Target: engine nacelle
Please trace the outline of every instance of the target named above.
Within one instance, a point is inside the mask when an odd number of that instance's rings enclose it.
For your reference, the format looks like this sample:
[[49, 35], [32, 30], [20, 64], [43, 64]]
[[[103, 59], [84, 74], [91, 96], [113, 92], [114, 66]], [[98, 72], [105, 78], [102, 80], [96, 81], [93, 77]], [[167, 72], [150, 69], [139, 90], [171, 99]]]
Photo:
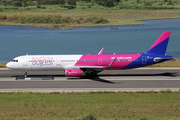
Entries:
[[65, 71], [65, 75], [68, 77], [78, 77], [83, 75], [83, 71], [79, 69], [66, 69]]

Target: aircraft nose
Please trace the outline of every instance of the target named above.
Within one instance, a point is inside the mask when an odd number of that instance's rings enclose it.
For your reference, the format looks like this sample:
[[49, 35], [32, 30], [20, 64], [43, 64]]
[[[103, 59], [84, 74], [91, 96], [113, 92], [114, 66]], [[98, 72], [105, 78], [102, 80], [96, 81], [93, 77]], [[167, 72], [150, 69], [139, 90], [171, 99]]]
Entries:
[[10, 62], [6, 64], [6, 67], [11, 69], [13, 67]]

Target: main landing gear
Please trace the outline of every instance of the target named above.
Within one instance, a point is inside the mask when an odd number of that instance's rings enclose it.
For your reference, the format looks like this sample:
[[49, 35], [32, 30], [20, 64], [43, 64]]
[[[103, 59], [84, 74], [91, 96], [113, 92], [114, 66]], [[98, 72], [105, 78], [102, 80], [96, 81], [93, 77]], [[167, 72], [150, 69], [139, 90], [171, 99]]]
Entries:
[[29, 71], [25, 71], [24, 79], [25, 78], [27, 78], [27, 72]]

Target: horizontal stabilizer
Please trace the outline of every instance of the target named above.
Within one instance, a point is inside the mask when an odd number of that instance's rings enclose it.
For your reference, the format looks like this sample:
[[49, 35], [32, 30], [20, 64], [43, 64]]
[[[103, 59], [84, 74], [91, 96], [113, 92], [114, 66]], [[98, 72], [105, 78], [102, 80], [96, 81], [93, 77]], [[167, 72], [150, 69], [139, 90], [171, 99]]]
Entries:
[[172, 57], [164, 58], [157, 57], [155, 58], [154, 59], [155, 62], [159, 62], [165, 60], [169, 60], [174, 59]]

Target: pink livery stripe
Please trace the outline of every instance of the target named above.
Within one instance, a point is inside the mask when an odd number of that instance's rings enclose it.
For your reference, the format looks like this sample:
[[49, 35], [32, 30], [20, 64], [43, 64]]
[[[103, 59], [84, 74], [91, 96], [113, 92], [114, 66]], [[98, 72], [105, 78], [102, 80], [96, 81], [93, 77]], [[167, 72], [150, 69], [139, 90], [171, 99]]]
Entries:
[[77, 62], [75, 65], [76, 66], [102, 66], [106, 69], [107, 69], [111, 70], [109, 69], [117, 70], [122, 68], [126, 66], [134, 61], [142, 55], [140, 54], [121, 54], [113, 55], [109, 55], [105, 54], [107, 55], [82, 55], [82, 56]]

